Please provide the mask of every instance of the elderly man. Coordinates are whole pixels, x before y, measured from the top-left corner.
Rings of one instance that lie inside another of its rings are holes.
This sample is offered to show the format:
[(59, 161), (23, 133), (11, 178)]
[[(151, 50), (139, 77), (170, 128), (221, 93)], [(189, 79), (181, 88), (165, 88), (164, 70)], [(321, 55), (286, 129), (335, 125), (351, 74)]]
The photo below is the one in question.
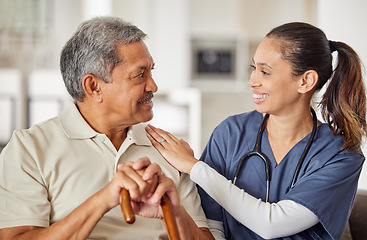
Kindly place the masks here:
[[(212, 239), (195, 187), (187, 175), (182, 175), (168, 164), (152, 146), (146, 135), (143, 123), (152, 119), (152, 97), (157, 88), (151, 74), (155, 64), (143, 40), (146, 34), (136, 27), (117, 18), (99, 17), (82, 23), (76, 32), (63, 48), (60, 64), (65, 86), (75, 101), (56, 117), (25, 130), (16, 130), (9, 143), (2, 153), (0, 159), (0, 239), (51, 239), (55, 240), (68, 239), (167, 239), (167, 234), (162, 219), (162, 212), (158, 204), (163, 194), (167, 194), (171, 200), (181, 239)], [(138, 215), (134, 225), (126, 225), (119, 207), (120, 201), (119, 195), (122, 188), (129, 190), (132, 200), (132, 205)]]

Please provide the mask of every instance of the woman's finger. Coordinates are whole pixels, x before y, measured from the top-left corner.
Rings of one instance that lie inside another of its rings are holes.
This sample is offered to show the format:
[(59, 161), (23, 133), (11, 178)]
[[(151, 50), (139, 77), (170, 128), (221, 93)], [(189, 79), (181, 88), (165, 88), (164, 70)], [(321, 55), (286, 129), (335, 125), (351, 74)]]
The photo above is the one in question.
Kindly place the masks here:
[(174, 136), (174, 135), (169, 132), (166, 132), (167, 135), (172, 139), (176, 141), (179, 141), (179, 139)]
[(147, 125), (146, 128), (147, 131), (158, 143), (163, 144), (166, 140), (169, 144), (172, 140), (175, 140), (170, 137), (174, 135), (167, 134), (169, 133), (161, 129), (155, 127), (151, 125)]
[(147, 125), (145, 129), (146, 129), (147, 133), (152, 137), (152, 140), (153, 138), (155, 142), (159, 143), (159, 142), (162, 138), (156, 131), (156, 130), (153, 126), (149, 125)]
[(148, 138), (151, 142), (154, 147), (160, 152), (162, 152), (163, 149), (164, 151), (164, 147), (152, 137), (153, 136), (148, 133), (147, 136)]

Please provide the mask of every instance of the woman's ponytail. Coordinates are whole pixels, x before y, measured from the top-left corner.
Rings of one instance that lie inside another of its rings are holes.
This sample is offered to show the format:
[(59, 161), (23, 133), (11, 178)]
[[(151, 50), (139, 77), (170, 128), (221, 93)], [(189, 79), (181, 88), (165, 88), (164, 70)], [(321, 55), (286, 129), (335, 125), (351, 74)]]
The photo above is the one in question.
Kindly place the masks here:
[(329, 125), (335, 134), (343, 135), (344, 141), (343, 149), (354, 151), (359, 151), (362, 143), (362, 139), (366, 134), (367, 127), (366, 124), (366, 95), (362, 75), (362, 71), (361, 62), (356, 52), (349, 46), (342, 42), (335, 42), (329, 41), (331, 51), (335, 50), (338, 52), (337, 65), (327, 88), (320, 103), (321, 107), (321, 111), (324, 119)]

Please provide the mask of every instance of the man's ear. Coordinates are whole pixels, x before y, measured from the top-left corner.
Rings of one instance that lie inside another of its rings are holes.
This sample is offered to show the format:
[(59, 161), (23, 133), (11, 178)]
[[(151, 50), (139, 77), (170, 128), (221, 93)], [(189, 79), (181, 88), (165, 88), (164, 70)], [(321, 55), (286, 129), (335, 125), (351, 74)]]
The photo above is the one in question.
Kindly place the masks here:
[(102, 102), (103, 98), (102, 99), (101, 88), (102, 83), (100, 82), (103, 81), (99, 78), (98, 78), (92, 74), (87, 74), (83, 77), (82, 81), (83, 87), (86, 97), (91, 98), (98, 102)]
[(298, 90), (299, 93), (306, 93), (314, 89), (318, 82), (318, 73), (314, 70), (308, 70), (303, 74), (301, 79), (300, 80), (301, 82), (299, 87)]

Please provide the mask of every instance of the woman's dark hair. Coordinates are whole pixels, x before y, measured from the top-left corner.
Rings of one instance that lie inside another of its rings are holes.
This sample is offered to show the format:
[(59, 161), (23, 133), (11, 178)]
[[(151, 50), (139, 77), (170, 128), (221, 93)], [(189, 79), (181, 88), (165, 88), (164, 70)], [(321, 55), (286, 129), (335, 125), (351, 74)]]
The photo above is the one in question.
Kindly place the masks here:
[[(361, 61), (355, 51), (345, 43), (329, 41), (323, 31), (316, 27), (306, 23), (296, 22), (283, 25), (275, 28), (268, 33), (265, 37), (274, 38), (281, 41), (279, 45), (282, 57), (292, 65), (292, 74), (299, 76), (309, 70), (315, 70), (318, 75), (318, 82), (316, 87), (316, 91), (320, 90), (330, 78), (331, 79), (320, 103), (322, 115), (332, 130), (334, 134), (339, 134), (343, 136), (344, 142), (342, 149), (354, 151), (359, 151), (362, 142), (362, 138), (366, 135), (366, 95), (362, 75)], [(334, 71), (332, 69), (332, 53), (335, 49), (338, 54), (337, 61), (337, 65)]]

